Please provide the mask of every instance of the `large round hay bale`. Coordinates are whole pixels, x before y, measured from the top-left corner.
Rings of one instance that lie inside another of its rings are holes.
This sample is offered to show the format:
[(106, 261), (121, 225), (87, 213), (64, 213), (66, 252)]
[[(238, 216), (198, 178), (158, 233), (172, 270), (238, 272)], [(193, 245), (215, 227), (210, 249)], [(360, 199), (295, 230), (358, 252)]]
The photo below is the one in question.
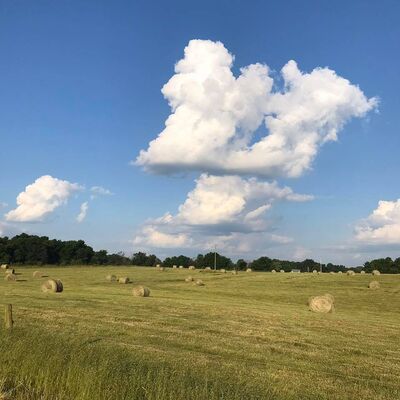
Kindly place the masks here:
[(281, 268), (280, 273), (284, 273), (286, 272), (282, 269)]
[(379, 270), (373, 270), (372, 273), (372, 275), (377, 276), (381, 274)]
[(330, 271), (330, 274), (335, 274), (335, 272), (334, 271)]
[(42, 278), (42, 273), (39, 271), (34, 271), (33, 274), (33, 278)]
[(334, 302), (334, 296), (328, 293), (324, 294), (324, 296), (330, 299), (333, 304)]
[(135, 286), (132, 290), (132, 294), (137, 297), (148, 297), (150, 296), (150, 292), (149, 288), (148, 288), (144, 286)]
[(226, 269), (220, 269), (221, 274), (222, 273), (226, 273)]
[(371, 289), (375, 290), (380, 288), (380, 285), (378, 281), (371, 281), (368, 286)]
[(271, 273), (276, 273), (277, 272), (274, 268), (272, 271), (271, 269)]
[(203, 281), (199, 279), (198, 278), (195, 282), (195, 285), (200, 286), (204, 286), (205, 285)]
[(17, 276), (15, 274), (11, 274), (12, 273), (8, 274), (5, 274), (5, 281), (15, 281), (17, 280)]
[(185, 278), (185, 282), (193, 282), (194, 280), (195, 279), (191, 276), (189, 276)]
[(118, 278), (118, 283), (122, 284), (126, 284), (130, 283), (130, 281), (129, 277), (122, 277)]
[(365, 271), (363, 269), (361, 272), (360, 270), (360, 274), (365, 274)]
[(15, 269), (7, 269), (6, 271), (5, 269), (5, 274), (15, 274)]
[(180, 264), (179, 269), (183, 269), (185, 267), (181, 265)]
[(248, 272), (252, 272), (252, 269), (251, 268), (247, 268), (246, 271), (246, 272), (250, 273)]
[(338, 271), (338, 274), (343, 274), (343, 272), (342, 271)]
[(172, 267), (173, 269), (177, 269), (178, 268), (177, 265), (173, 265)]
[(312, 272), (313, 274), (317, 274), (318, 272), (318, 271), (314, 269)]
[(162, 265), (158, 264), (157, 263), (156, 268), (160, 268), (161, 266)]
[(205, 266), (204, 271), (211, 271), (211, 267), (206, 267)]
[(355, 272), (353, 270), (350, 270), (345, 273), (349, 276), (351, 276), (355, 275)]
[(230, 272), (234, 275), (237, 275), (238, 273), (238, 271), (237, 270), (233, 270)]
[(115, 275), (111, 274), (110, 274), (106, 276), (106, 280), (110, 282), (115, 282), (117, 281), (117, 277)]
[(195, 266), (192, 265), (187, 268), (190, 270), (195, 270), (196, 269)]
[(43, 292), (48, 293), (59, 293), (63, 291), (63, 285), (61, 281), (62, 280), (50, 279), (43, 283), (41, 287), (41, 288)]
[(311, 297), (308, 302), (309, 308), (311, 311), (321, 313), (329, 313), (334, 311), (334, 301), (333, 296), (329, 295), (330, 294), (326, 294), (324, 295)]
[(9, 265), (7, 264), (2, 264), (0, 267), (0, 268), (5, 270), (9, 268)]

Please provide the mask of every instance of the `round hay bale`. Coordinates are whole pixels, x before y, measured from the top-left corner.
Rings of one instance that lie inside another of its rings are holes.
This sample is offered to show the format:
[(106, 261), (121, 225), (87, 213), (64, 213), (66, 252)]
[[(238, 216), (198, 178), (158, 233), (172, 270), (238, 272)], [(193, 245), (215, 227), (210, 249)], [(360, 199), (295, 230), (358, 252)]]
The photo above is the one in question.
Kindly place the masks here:
[(190, 270), (195, 270), (196, 269), (195, 266), (192, 265), (187, 268)]
[(12, 273), (8, 274), (5, 274), (5, 281), (15, 281), (17, 280), (17, 276), (15, 274), (11, 274)]
[(330, 271), (330, 274), (335, 274), (335, 272), (334, 271)]
[(199, 279), (198, 278), (195, 282), (195, 285), (200, 286), (204, 286), (205, 285), (203, 281)]
[(363, 269), (361, 272), (360, 270), (360, 274), (365, 274), (365, 271)]
[(183, 269), (185, 267), (181, 265), (180, 264), (179, 269)]
[(5, 274), (15, 274), (15, 269), (7, 269), (6, 271), (5, 269)]
[(172, 267), (173, 269), (177, 269), (178, 268), (177, 265), (173, 265)]
[(280, 273), (284, 273), (286, 272), (282, 269), (281, 268)]
[(2, 264), (0, 268), (5, 270), (9, 268), (9, 265), (7, 264)]
[(33, 274), (33, 278), (42, 278), (42, 273), (39, 271), (34, 271)]
[(162, 265), (158, 264), (157, 263), (156, 268), (160, 268), (161, 266)]
[(50, 279), (43, 283), (41, 287), (41, 288), (43, 292), (48, 293), (59, 293), (63, 291), (63, 285), (61, 281), (59, 280), (54, 279)]
[(330, 294), (326, 294), (324, 295), (311, 297), (308, 302), (309, 308), (311, 311), (321, 313), (330, 313), (334, 311), (334, 303), (333, 296), (329, 295)]
[(324, 294), (324, 296), (330, 299), (333, 304), (334, 302), (334, 296), (328, 293)]
[(160, 267), (159, 266), (158, 271), (163, 272), (165, 271), (165, 267)]
[(342, 271), (338, 271), (338, 274), (342, 274), (343, 272)]
[(247, 268), (246, 271), (246, 272), (250, 273), (248, 272), (252, 272), (252, 269), (251, 268)]
[(150, 295), (150, 289), (144, 286), (135, 286), (132, 290), (132, 294), (137, 297), (149, 297)]
[(314, 269), (312, 272), (312, 273), (317, 274), (318, 272), (318, 271)]
[(230, 272), (234, 275), (237, 275), (238, 273), (238, 271), (237, 270), (233, 270)]
[(277, 272), (274, 268), (272, 271), (271, 269), (271, 273), (276, 273)]
[(118, 283), (122, 284), (126, 284), (130, 283), (130, 281), (129, 277), (122, 277), (118, 278)]
[(354, 276), (355, 274), (356, 273), (352, 270), (350, 270), (345, 273), (349, 276)]
[(380, 286), (379, 282), (374, 280), (375, 281), (371, 281), (368, 286), (371, 289), (375, 290), (380, 288)]
[(194, 280), (195, 279), (191, 276), (189, 276), (185, 278), (185, 282), (193, 282)]
[(220, 272), (222, 273), (226, 273), (226, 270), (225, 269), (221, 269)]
[(211, 267), (206, 267), (205, 266), (204, 271), (211, 271)]
[(372, 273), (372, 275), (377, 276), (381, 274), (379, 270), (373, 270)]
[(111, 274), (110, 274), (106, 276), (106, 280), (109, 282), (115, 282), (117, 281), (117, 277), (115, 275)]

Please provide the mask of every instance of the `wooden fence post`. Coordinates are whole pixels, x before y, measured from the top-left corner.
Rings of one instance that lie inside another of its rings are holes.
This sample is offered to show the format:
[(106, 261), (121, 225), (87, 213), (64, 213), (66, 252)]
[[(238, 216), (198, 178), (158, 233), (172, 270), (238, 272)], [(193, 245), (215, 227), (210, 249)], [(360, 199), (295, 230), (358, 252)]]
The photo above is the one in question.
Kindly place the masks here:
[(7, 304), (5, 307), (5, 325), (6, 329), (12, 329), (13, 325), (12, 312), (12, 306), (11, 304)]

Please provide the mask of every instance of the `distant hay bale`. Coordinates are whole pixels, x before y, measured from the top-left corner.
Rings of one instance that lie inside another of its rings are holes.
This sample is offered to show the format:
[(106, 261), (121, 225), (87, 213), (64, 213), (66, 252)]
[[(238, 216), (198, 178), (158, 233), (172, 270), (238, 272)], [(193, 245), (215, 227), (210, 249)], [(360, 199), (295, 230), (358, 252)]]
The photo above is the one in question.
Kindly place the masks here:
[(5, 274), (15, 274), (15, 269), (7, 269), (6, 271), (5, 269)]
[(0, 267), (0, 268), (5, 270), (9, 268), (9, 265), (7, 264), (2, 264)]
[(276, 274), (276, 270), (275, 272), (274, 268), (271, 272), (274, 274)]
[(193, 282), (194, 280), (195, 279), (191, 276), (189, 276), (185, 278), (185, 282)]
[(360, 270), (360, 274), (365, 274), (365, 271), (363, 269), (361, 272)]
[(375, 290), (380, 288), (380, 285), (378, 281), (371, 281), (368, 286), (371, 289)]
[(130, 283), (130, 281), (129, 277), (122, 277), (118, 278), (118, 283), (122, 284), (126, 284)]
[(338, 271), (338, 274), (342, 274), (343, 272), (342, 271)]
[(234, 275), (237, 275), (238, 273), (238, 271), (237, 270), (233, 270), (230, 272)]
[(373, 270), (372, 273), (372, 275), (377, 276), (381, 274), (379, 270)]
[(165, 267), (160, 267), (159, 266), (158, 271), (164, 272), (162, 271), (165, 271)]
[(282, 269), (281, 268), (280, 273), (284, 273), (286, 272)]
[(43, 292), (48, 293), (61, 293), (63, 290), (63, 285), (61, 281), (61, 280), (54, 279), (50, 279), (43, 283), (41, 287), (41, 288)]
[(206, 267), (205, 266), (204, 271), (211, 271), (212, 270), (211, 267)]
[(173, 269), (177, 269), (177, 265), (173, 265), (172, 267)]
[(150, 289), (144, 286), (135, 286), (132, 290), (132, 294), (137, 297), (149, 297), (150, 295)]
[(41, 272), (39, 271), (34, 271), (33, 274), (33, 278), (42, 278), (43, 276)]
[(160, 268), (161, 266), (162, 265), (158, 264), (157, 263), (156, 268)]
[(222, 273), (226, 273), (226, 269), (220, 269), (221, 274)]
[(247, 268), (246, 271), (246, 272), (250, 273), (248, 272), (252, 272), (252, 269), (251, 268)]
[(318, 272), (318, 271), (314, 269), (312, 272), (312, 273), (317, 274)]
[(204, 286), (205, 285), (203, 281), (199, 279), (198, 278), (195, 282), (195, 285), (200, 286)]
[(330, 271), (330, 274), (335, 274), (335, 272), (334, 271)]
[(195, 270), (196, 268), (196, 267), (192, 265), (187, 268), (190, 270)]
[(355, 275), (355, 272), (353, 270), (350, 270), (345, 273), (349, 276), (351, 276)]
[(180, 264), (179, 269), (183, 269), (185, 267), (181, 265)]
[(110, 282), (115, 282), (117, 281), (117, 277), (114, 275), (111, 274), (106, 276), (106, 280)]
[(11, 274), (12, 273), (8, 274), (5, 274), (5, 281), (15, 281), (17, 280), (17, 276), (15, 274)]
[(326, 295), (311, 297), (308, 302), (309, 308), (311, 311), (321, 313), (330, 313), (334, 311), (334, 300), (333, 296), (329, 294), (324, 294)]

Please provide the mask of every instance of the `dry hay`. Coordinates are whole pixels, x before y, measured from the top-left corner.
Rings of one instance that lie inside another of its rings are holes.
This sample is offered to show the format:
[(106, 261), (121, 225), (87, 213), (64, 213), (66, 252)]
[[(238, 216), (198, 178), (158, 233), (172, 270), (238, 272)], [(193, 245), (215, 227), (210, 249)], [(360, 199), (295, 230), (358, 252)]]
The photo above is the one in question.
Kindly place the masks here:
[(221, 269), (220, 272), (222, 273), (226, 273), (226, 269)]
[(342, 274), (343, 272), (342, 271), (338, 271), (338, 274)]
[(181, 265), (180, 264), (179, 269), (183, 269), (185, 267)]
[(17, 280), (17, 276), (14, 274), (9, 273), (11, 274), (6, 274), (5, 277), (5, 281), (15, 281)]
[(351, 276), (355, 275), (355, 272), (353, 270), (350, 270), (345, 273), (349, 276)]
[(206, 267), (205, 266), (204, 271), (211, 271), (212, 270), (211, 267)]
[(372, 273), (372, 275), (377, 276), (381, 274), (379, 270), (373, 270)]
[(122, 284), (126, 284), (130, 283), (130, 281), (129, 277), (122, 277), (118, 278), (118, 283)]
[(144, 286), (135, 286), (132, 290), (132, 294), (137, 297), (148, 297), (150, 296), (150, 292), (149, 288), (148, 288)]
[(380, 285), (378, 281), (371, 281), (368, 286), (371, 289), (379, 289), (380, 287)]
[(165, 267), (160, 267), (156, 269), (159, 269), (157, 270), (162, 272), (165, 271)]
[(158, 264), (157, 263), (156, 268), (160, 268), (161, 266), (162, 265)]
[(43, 292), (48, 293), (48, 292), (55, 293), (59, 293), (63, 291), (63, 285), (61, 281), (61, 280), (54, 279), (50, 279), (43, 283), (41, 287), (41, 288)]
[(271, 269), (271, 273), (276, 273), (277, 272), (274, 268), (272, 271)]
[(311, 297), (308, 302), (309, 308), (310, 310), (314, 312), (325, 313), (330, 313), (334, 311), (334, 298), (333, 296), (329, 294), (324, 294), (326, 295)]
[(312, 273), (317, 274), (318, 272), (318, 271), (314, 269), (312, 272)]
[(246, 272), (250, 273), (248, 272), (252, 272), (252, 269), (251, 268), (247, 268), (246, 271)]
[(5, 269), (5, 274), (15, 274), (15, 269), (7, 269), (6, 271)]
[(361, 274), (365, 274), (365, 271), (363, 270), (359, 273)]
[(195, 270), (196, 269), (195, 266), (192, 265), (187, 268), (190, 270)]
[(34, 271), (33, 274), (33, 278), (42, 278), (43, 276), (41, 272), (39, 271)]
[(230, 272), (234, 275), (237, 275), (238, 273), (238, 271), (237, 270), (233, 270)]
[(189, 276), (185, 278), (185, 282), (193, 282), (194, 280), (195, 279), (191, 276)]
[(177, 269), (177, 265), (173, 265), (172, 267), (173, 269)]
[(281, 268), (280, 273), (284, 273), (286, 272), (282, 269)]
[(8, 269), (9, 267), (9, 265), (7, 264), (2, 264), (0, 267), (2, 269)]
[(335, 274), (335, 272), (334, 271), (330, 271), (330, 274)]
[(106, 276), (106, 280), (110, 282), (115, 282), (117, 281), (117, 277), (114, 275), (110, 274)]
[(198, 286), (203, 286), (205, 285), (203, 281), (199, 279), (198, 279), (193, 283)]

